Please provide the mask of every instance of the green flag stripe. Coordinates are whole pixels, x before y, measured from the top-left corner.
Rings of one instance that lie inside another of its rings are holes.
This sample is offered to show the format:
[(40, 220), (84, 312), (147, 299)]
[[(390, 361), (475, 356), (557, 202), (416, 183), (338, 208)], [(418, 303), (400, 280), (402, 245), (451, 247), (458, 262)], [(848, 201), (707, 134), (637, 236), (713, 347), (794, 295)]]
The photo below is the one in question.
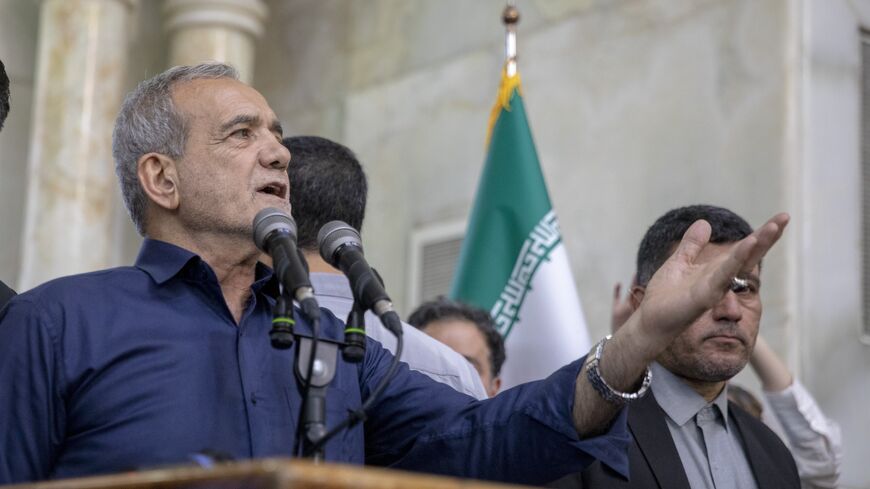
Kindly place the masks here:
[(509, 110), (501, 110), (493, 128), (487, 157), (478, 187), (466, 237), (463, 243), (456, 275), (451, 292), (451, 297), (491, 310), (507, 285), (525, 243), (535, 227), (551, 209), (551, 205), (527, 120), (522, 98), (515, 88), (510, 97)]

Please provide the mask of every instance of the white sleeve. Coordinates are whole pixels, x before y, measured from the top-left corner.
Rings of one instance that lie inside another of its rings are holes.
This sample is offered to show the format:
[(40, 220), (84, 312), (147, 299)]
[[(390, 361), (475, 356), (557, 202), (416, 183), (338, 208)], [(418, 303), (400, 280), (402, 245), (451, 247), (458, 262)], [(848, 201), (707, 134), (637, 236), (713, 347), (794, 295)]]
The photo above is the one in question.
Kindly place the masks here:
[(782, 427), (788, 444), (797, 465), (802, 484), (805, 488), (836, 488), (842, 456), (842, 439), (839, 425), (825, 416), (811, 395), (796, 378), (790, 387), (778, 392), (764, 391), (765, 400)]
[[(406, 363), (410, 369), (420, 372), (437, 381), (448, 385), (460, 392), (480, 400), (488, 398), (487, 394), (478, 373), (467, 359), (447, 346), (414, 327), (403, 322), (404, 347), (400, 360)], [(396, 347), (396, 338), (381, 325), (378, 318), (370, 312), (366, 312), (366, 334), (373, 339), (381, 343), (385, 349), (394, 354)]]

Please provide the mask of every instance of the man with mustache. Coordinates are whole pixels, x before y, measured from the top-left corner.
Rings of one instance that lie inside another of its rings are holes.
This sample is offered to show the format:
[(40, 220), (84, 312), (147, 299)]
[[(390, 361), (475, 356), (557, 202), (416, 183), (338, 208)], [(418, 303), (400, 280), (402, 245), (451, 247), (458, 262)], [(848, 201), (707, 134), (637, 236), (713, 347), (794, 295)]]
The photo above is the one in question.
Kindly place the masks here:
[[(727, 382), (745, 367), (755, 344), (762, 308), (760, 294), (760, 263), (733, 278), (729, 291), (712, 307), (698, 317), (659, 354), (652, 366), (651, 394), (630, 406), (627, 420), (633, 440), (629, 450), (630, 475), (628, 480), (599, 463), (553, 484), (565, 488), (602, 488), (733, 489), (800, 488), (795, 461), (778, 436), (759, 421), (727, 400)], [(711, 243), (698, 255), (698, 263), (710, 261), (730, 252), (736, 243), (752, 233), (752, 228), (744, 219), (727, 209), (705, 205), (693, 205), (672, 210), (661, 217), (649, 228), (640, 245), (637, 260), (637, 275), (630, 294), (631, 308), (636, 312), (644, 301), (650, 280), (676, 250), (684, 233), (698, 219), (705, 219), (712, 227)]]

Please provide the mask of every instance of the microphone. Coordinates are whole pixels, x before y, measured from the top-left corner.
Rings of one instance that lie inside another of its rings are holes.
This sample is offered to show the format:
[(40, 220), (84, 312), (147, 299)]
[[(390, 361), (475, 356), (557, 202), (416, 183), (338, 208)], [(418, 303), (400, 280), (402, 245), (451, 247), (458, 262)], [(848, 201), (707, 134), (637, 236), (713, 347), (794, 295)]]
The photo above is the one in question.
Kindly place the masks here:
[(402, 335), (401, 320), (393, 308), (391, 300), (385, 291), (377, 274), (368, 264), (365, 259), (359, 233), (349, 225), (341, 221), (332, 221), (322, 226), (318, 234), (318, 242), (321, 257), (329, 264), (341, 270), (349, 280), (355, 301), (365, 310), (371, 310), (379, 316), (384, 326), (397, 336)]
[(280, 282), (288, 293), (296, 300), (307, 317), (313, 321), (319, 319), (320, 311), (308, 275), (307, 268), (296, 246), (297, 228), (295, 222), (290, 215), (281, 209), (273, 208), (265, 208), (257, 213), (253, 222), (253, 238), (257, 247), (272, 257), (274, 270)]

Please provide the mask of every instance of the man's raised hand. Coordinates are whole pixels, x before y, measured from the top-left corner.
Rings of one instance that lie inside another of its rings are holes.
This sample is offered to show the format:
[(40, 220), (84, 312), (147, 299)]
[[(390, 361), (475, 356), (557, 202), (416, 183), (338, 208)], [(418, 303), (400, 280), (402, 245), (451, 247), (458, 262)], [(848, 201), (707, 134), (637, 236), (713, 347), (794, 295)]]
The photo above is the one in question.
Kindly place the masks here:
[(647, 285), (639, 312), (640, 325), (646, 336), (662, 349), (702, 314), (720, 301), (728, 291), (733, 278), (751, 272), (780, 237), (790, 218), (783, 212), (773, 217), (747, 237), (732, 245), (729, 251), (705, 262), (698, 261), (698, 257), (707, 246), (717, 246), (709, 243), (711, 230), (709, 223), (700, 219), (689, 227), (675, 251), (653, 276)]

